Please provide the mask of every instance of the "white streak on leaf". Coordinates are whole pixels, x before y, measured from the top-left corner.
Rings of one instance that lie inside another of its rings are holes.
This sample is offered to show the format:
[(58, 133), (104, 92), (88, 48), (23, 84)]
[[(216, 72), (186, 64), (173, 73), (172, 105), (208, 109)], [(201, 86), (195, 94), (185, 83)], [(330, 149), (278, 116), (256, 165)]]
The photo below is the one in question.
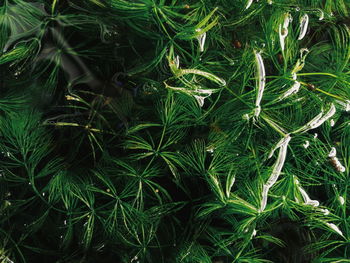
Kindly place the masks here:
[(261, 212), (265, 210), (267, 204), (267, 200), (269, 188), (267, 185), (263, 185), (262, 197), (260, 210), (259, 211)]
[(227, 179), (226, 186), (226, 194), (229, 199), (230, 196), (231, 190), (235, 182), (235, 178), (234, 174), (230, 172)]
[(280, 24), (279, 27), (279, 38), (282, 51), (284, 51), (285, 47), (285, 39), (288, 35), (288, 30), (289, 24), (291, 20), (291, 15), (289, 13), (285, 13), (287, 14), (284, 14), (284, 19), (283, 24)]
[(226, 85), (226, 81), (224, 79), (220, 78), (213, 74), (208, 72), (196, 69), (180, 69), (177, 73), (177, 77), (179, 77), (188, 74), (192, 74), (201, 76), (206, 78), (216, 83), (221, 86), (225, 86)]
[(333, 103), (332, 102), (330, 109), (326, 113), (320, 120), (321, 124), (318, 125), (317, 127), (318, 127), (322, 124), (327, 120), (331, 118), (336, 112), (336, 109)]
[(176, 68), (179, 69), (180, 62), (179, 61), (179, 57), (178, 54), (175, 58), (175, 62), (174, 60)]
[(347, 113), (348, 112), (350, 111), (350, 100), (346, 100), (344, 103), (344, 101), (336, 100), (337, 103), (343, 107), (343, 111), (344, 109)]
[(245, 9), (247, 9), (252, 5), (253, 1), (254, 0), (248, 0), (247, 4)]
[(286, 157), (288, 145), (291, 139), (290, 135), (288, 134), (287, 134), (279, 148), (279, 154), (275, 164), (272, 172), (266, 184), (267, 185), (270, 187), (276, 182), (280, 174), (284, 164)]
[(309, 18), (310, 17), (306, 14), (304, 15), (303, 15), (300, 21), (300, 33), (298, 39), (298, 40), (302, 40), (305, 36), (308, 28)]
[(344, 205), (345, 204), (345, 200), (343, 196), (339, 196), (339, 201), (341, 205)]
[[(204, 47), (206, 38), (206, 32), (203, 33), (198, 36), (197, 35), (198, 44), (199, 42), (200, 52), (202, 52), (204, 51)], [(196, 30), (197, 32), (201, 30), (202, 29), (198, 29)]]
[(256, 107), (254, 111), (254, 116), (256, 116), (256, 117), (260, 115), (261, 110), (261, 106), (259, 105), (257, 106)]
[(340, 235), (343, 236), (343, 235), (342, 231), (338, 228), (339, 227), (332, 223), (327, 223), (325, 224)]
[(172, 90), (179, 92), (184, 93), (188, 95), (193, 96), (197, 101), (200, 107), (201, 107), (205, 104), (204, 103), (205, 98), (209, 97), (213, 93), (217, 91), (218, 90), (212, 89), (202, 89), (197, 87), (193, 88), (175, 87), (167, 85), (166, 86), (166, 87)]
[(324, 115), (322, 110), (321, 113), (320, 113), (305, 125), (294, 132), (292, 133), (305, 132), (309, 130), (314, 129), (320, 126), (326, 121), (332, 117), (336, 112), (336, 109), (333, 103), (332, 104), (329, 110), (328, 110)]
[(272, 151), (271, 149), (270, 153), (268, 157), (269, 160), (273, 155), (275, 151), (276, 150), (282, 146), (289, 142), (291, 137), (288, 135), (284, 137), (272, 148)]
[(320, 8), (319, 10), (320, 13), (319, 20), (320, 21), (324, 19), (324, 13)]
[(304, 202), (306, 205), (310, 205), (315, 207), (319, 206), (319, 201), (310, 199), (310, 198), (304, 189), (300, 186), (298, 186), (298, 188), (304, 200)]
[(288, 145), (291, 139), (290, 135), (288, 133), (283, 139), (278, 142), (276, 146), (280, 147), (279, 148), (279, 154), (277, 159), (274, 165), (273, 170), (267, 182), (263, 186), (262, 197), (260, 211), (261, 213), (266, 208), (268, 192), (271, 187), (276, 183), (284, 165), (285, 160), (286, 158)]
[(194, 95), (194, 97), (197, 101), (200, 107), (202, 107), (204, 105), (204, 101), (205, 97), (197, 96), (199, 95)]
[(256, 229), (254, 229), (252, 233), (252, 237), (255, 237), (257, 233)]
[(258, 76), (257, 79), (257, 87), (258, 89), (257, 94), (256, 101), (255, 105), (258, 110), (255, 110), (255, 117), (258, 117), (260, 113), (261, 110), (260, 105), (262, 98), (265, 86), (266, 79), (265, 76), (265, 69), (263, 60), (261, 56), (260, 52), (258, 52), (254, 51), (255, 55), (255, 60), (256, 58)]
[(336, 157), (336, 148), (334, 147), (332, 147), (330, 152), (328, 156), (329, 157)]
[(330, 211), (327, 209), (320, 209), (320, 213), (321, 212), (326, 216), (330, 214)]
[(299, 83), (301, 82), (295, 81), (291, 88), (289, 89), (281, 95), (278, 99), (279, 100), (285, 99), (286, 98), (298, 92), (300, 88), (301, 84)]

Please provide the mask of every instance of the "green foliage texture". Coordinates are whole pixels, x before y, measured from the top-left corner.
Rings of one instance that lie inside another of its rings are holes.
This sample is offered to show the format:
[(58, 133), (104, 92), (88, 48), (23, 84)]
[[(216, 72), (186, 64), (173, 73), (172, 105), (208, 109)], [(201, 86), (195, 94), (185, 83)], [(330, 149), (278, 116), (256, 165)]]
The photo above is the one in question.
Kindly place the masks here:
[(348, 201), (350, 181), (350, 1), (343, 0), (96, 0), (0, 0), (0, 263), (61, 262), (171, 263), (296, 262), (350, 262), (350, 205)]

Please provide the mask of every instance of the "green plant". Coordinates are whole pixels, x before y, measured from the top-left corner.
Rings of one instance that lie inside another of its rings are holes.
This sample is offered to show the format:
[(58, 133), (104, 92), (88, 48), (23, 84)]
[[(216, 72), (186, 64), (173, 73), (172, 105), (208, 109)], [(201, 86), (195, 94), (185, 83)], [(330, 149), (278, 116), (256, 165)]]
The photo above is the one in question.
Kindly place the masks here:
[(0, 262), (216, 262), (349, 262), (348, 176), (349, 172), (350, 51), (349, 2), (342, 0), (242, 1), (112, 0), (46, 1), (4, 0), (0, 5), (0, 156)]

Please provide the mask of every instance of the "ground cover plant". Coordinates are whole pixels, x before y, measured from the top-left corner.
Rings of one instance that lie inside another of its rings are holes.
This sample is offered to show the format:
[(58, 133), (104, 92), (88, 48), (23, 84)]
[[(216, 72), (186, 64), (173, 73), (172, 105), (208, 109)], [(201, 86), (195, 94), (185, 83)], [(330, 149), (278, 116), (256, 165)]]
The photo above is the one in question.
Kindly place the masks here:
[(346, 0), (223, 0), (219, 1), (209, 0), (74, 0), (0, 0), (0, 262), (90, 262), (213, 263), (248, 262), (350, 262), (349, 242), (350, 234), (349, 222), (350, 110), (350, 3)]

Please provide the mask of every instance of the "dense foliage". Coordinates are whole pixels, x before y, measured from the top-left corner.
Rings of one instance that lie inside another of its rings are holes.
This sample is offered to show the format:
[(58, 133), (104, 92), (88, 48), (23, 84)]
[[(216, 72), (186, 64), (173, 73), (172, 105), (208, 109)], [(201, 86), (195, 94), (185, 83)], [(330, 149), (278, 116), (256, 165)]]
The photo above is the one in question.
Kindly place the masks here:
[(350, 162), (350, 3), (346, 0), (221, 0), (179, 0), (0, 0), (0, 262), (131, 262), (172, 263), (283, 262), (350, 262), (349, 174)]

